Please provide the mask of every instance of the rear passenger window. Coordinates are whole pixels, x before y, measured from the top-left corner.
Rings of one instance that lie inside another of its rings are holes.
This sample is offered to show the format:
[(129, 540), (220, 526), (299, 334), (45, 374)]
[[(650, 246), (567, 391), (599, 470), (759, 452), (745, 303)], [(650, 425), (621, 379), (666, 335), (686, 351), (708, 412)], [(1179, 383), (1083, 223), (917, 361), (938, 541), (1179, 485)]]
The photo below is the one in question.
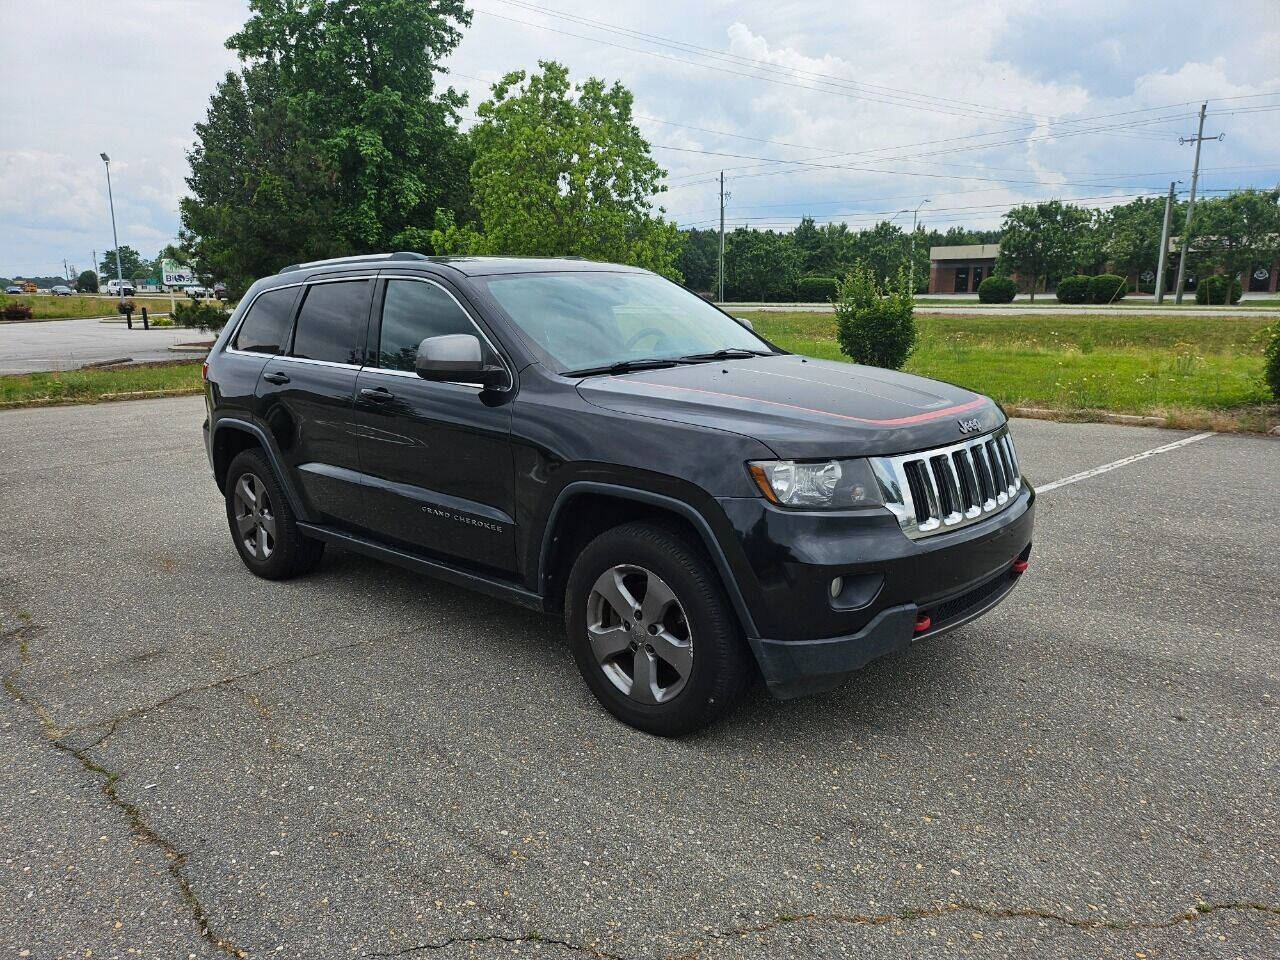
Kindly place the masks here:
[(386, 369), (413, 371), (419, 345), (424, 338), (452, 334), (478, 334), (477, 328), (453, 298), (441, 288), (432, 283), (406, 280), (388, 280), (385, 291), (378, 351), (377, 366)]
[(291, 356), (315, 360), (358, 365), (361, 359), (370, 293), (370, 280), (317, 283), (308, 288), (298, 317)]
[(279, 353), (290, 326), (296, 291), (295, 287), (266, 291), (255, 299), (234, 340), (233, 347), (238, 350), (274, 354)]

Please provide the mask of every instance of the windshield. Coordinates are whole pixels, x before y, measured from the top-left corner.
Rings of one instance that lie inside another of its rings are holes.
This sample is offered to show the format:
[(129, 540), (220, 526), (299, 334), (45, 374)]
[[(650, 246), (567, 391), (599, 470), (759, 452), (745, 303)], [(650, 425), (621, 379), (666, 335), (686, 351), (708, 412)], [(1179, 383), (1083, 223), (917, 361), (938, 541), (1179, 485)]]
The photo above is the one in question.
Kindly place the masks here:
[(741, 324), (688, 291), (655, 275), (642, 273), (564, 272), (560, 273), (515, 274), (482, 278), (488, 291), (523, 333), (549, 357), (559, 372), (594, 369), (640, 360), (675, 360), (725, 350), (772, 354), (773, 348)]

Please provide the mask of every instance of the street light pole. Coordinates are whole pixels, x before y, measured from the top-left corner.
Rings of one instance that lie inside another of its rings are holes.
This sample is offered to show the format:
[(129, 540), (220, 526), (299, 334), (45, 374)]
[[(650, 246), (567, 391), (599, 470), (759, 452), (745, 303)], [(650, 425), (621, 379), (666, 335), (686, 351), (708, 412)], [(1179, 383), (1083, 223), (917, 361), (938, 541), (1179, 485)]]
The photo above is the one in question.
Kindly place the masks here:
[(109, 196), (109, 202), (113, 233), (113, 240), (117, 265), (118, 290), (120, 297), (120, 304), (124, 304), (125, 300), (120, 251), (114, 213), (114, 205), (110, 177), (109, 164), (110, 160), (106, 153), (102, 152), (100, 156), (106, 168)]
[(915, 293), (914, 280), (914, 253), (918, 215), (919, 211), (923, 205), (930, 201), (924, 198), (913, 212), (913, 225), (910, 246), (909, 279), (910, 289), (913, 297)]

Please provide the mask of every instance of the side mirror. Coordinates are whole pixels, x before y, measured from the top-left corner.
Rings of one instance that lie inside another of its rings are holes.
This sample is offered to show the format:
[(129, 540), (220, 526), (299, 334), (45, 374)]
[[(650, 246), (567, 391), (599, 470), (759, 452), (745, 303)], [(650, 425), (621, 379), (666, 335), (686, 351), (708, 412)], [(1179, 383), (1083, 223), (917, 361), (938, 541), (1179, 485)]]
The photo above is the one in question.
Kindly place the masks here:
[(419, 345), (415, 362), (415, 370), (418, 376), (429, 381), (444, 381), (479, 384), (487, 388), (501, 385), (507, 382), (506, 369), (500, 365), (486, 363), (479, 338), (470, 334), (454, 334), (425, 338)]
[(740, 317), (735, 317), (734, 319), (749, 330), (754, 330), (754, 325), (749, 319)]

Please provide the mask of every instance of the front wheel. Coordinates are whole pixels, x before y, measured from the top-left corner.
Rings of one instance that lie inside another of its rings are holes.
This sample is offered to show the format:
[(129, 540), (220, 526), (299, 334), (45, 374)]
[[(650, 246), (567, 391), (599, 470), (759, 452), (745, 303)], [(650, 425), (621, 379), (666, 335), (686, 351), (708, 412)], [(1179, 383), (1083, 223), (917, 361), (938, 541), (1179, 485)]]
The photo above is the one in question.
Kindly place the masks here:
[(721, 582), (702, 550), (679, 532), (657, 524), (638, 522), (607, 530), (588, 545), (572, 568), (566, 592), (566, 625), (570, 649), (583, 676), (596, 698), (617, 718), (637, 728), (661, 736), (679, 737), (712, 723), (733, 703), (749, 683), (753, 668), (739, 626)]

